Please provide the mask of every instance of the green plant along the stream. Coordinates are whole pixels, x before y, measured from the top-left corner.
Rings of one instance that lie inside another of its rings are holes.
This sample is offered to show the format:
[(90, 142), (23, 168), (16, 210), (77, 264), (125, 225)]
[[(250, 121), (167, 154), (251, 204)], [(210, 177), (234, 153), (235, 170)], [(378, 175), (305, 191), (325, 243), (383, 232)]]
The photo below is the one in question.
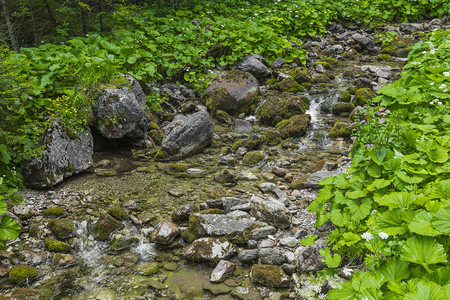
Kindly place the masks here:
[[(446, 299), (450, 293), (449, 239), (450, 229), (450, 92), (450, 30), (442, 32), (433, 32), (428, 40), (418, 43), (413, 47), (401, 79), (381, 89), (378, 97), (373, 100), (373, 104), (379, 104), (371, 110), (370, 121), (361, 124), (357, 140), (351, 150), (352, 166), (346, 173), (325, 179), (316, 201), (308, 208), (318, 214), (317, 226), (330, 220), (337, 226), (328, 237), (333, 250), (346, 255), (348, 259), (343, 264), (355, 257), (365, 256), (365, 265), (371, 272), (359, 272), (340, 289), (329, 292), (329, 299)], [(327, 249), (323, 254), (336, 268), (339, 264)], [(380, 117), (376, 116), (383, 106), (387, 115)]]

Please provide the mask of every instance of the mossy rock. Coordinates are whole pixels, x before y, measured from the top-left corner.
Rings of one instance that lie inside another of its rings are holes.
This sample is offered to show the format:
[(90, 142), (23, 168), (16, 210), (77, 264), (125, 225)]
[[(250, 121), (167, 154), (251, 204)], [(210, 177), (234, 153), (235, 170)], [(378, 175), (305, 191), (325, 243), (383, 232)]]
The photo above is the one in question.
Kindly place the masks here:
[(308, 82), (304, 82), (303, 84), (302, 82), (302, 86), (307, 90), (312, 89), (310, 88), (314, 85), (313, 84)]
[(328, 135), (331, 138), (337, 138), (341, 137), (344, 138), (348, 138), (350, 137), (352, 133), (352, 129), (350, 127), (347, 123), (340, 122), (336, 122), (333, 127), (330, 131)]
[(226, 213), (222, 210), (218, 208), (211, 208), (203, 210), (202, 210), (198, 213), (203, 214), (224, 214)]
[(267, 85), (273, 86), (274, 85), (277, 83), (277, 79), (273, 77), (267, 79), (263, 82)]
[(159, 270), (159, 264), (156, 262), (144, 262), (137, 265), (134, 270), (135, 273), (140, 275), (149, 276), (154, 274), (158, 272)]
[(264, 138), (262, 135), (258, 134), (255, 134), (251, 136), (243, 141), (242, 146), (248, 149), (249, 150), (254, 150), (258, 149), (262, 146), (264, 142)]
[(394, 58), (390, 55), (388, 54), (382, 54), (382, 53), (378, 55), (376, 59), (379, 61), (392, 61), (393, 59)]
[(341, 95), (339, 99), (341, 102), (345, 102), (347, 103), (351, 102), (352, 97), (350, 93), (348, 91), (344, 91)]
[(410, 53), (410, 49), (406, 49), (410, 46), (416, 43), (416, 41), (413, 37), (404, 36), (400, 37), (391, 43), (387, 44), (382, 50), (381, 53), (384, 54), (388, 54), (392, 56), (400, 57), (407, 58), (409, 51)]
[(243, 164), (247, 166), (253, 166), (260, 162), (260, 161), (264, 159), (264, 155), (262, 152), (258, 151), (249, 151), (251, 152), (247, 152), (243, 158)]
[(324, 83), (330, 81), (330, 77), (325, 74), (318, 74), (314, 75), (314, 82), (317, 83)]
[(364, 105), (370, 100), (377, 96), (375, 92), (368, 88), (361, 88), (356, 91), (355, 96), (353, 103), (356, 105), (354, 106), (362, 106)]
[(259, 120), (263, 123), (271, 126), (275, 126), (283, 120), (289, 119), (295, 115), (299, 115), (304, 114), (306, 110), (309, 106), (310, 102), (309, 98), (305, 96), (291, 96), (291, 97), (284, 95), (275, 95), (266, 100), (261, 106), (258, 112), (258, 116)]
[(165, 136), (163, 131), (159, 129), (152, 129), (148, 131), (148, 133), (150, 137), (157, 145), (161, 145), (162, 142)]
[(152, 121), (148, 122), (148, 130), (150, 130), (154, 129), (158, 130), (161, 128), (154, 122), (150, 122)]
[(284, 93), (288, 92), (291, 93), (304, 92), (305, 90), (303, 86), (302, 86), (294, 80), (290, 78), (285, 78), (280, 82), (275, 85), (275, 87), (279, 90)]
[(181, 231), (181, 236), (183, 239), (184, 240), (188, 242), (192, 242), (193, 241), (199, 237), (198, 228), (198, 220), (196, 215), (192, 214), (189, 217), (188, 229), (184, 230)]
[(37, 278), (39, 274), (38, 270), (34, 267), (26, 265), (16, 265), (10, 270), (9, 275), (9, 281), (15, 284), (22, 285)]
[(65, 214), (64, 210), (60, 207), (59, 206), (55, 206), (47, 209), (43, 212), (43, 215), (48, 218), (57, 218), (62, 216)]
[(227, 124), (231, 122), (231, 116), (226, 112), (222, 110), (218, 110), (215, 112), (215, 116), (217, 120), (223, 123), (225, 123)]
[(338, 116), (344, 113), (350, 114), (351, 112), (354, 108), (355, 107), (353, 103), (349, 103), (341, 102), (342, 103), (337, 103), (333, 105), (331, 109), (333, 115), (337, 115)]
[(167, 171), (172, 172), (185, 172), (188, 168), (188, 166), (181, 163), (172, 163), (167, 166)]
[(326, 69), (331, 69), (332, 67), (328, 62), (324, 61), (317, 61), (316, 63), (316, 67), (317, 65), (321, 65)]
[(338, 65), (339, 61), (336, 59), (332, 57), (325, 57), (320, 60), (326, 62), (329, 64), (334, 67)]
[(214, 180), (219, 183), (224, 184), (228, 183), (229, 184), (236, 184), (237, 180), (237, 179), (236, 175), (235, 175), (227, 169), (224, 169), (223, 171), (218, 174), (214, 176)]
[(263, 134), (265, 137), (265, 143), (270, 146), (273, 146), (279, 144), (281, 141), (281, 135), (279, 131), (275, 130), (266, 130)]
[(235, 151), (239, 148), (242, 147), (243, 143), (243, 141), (241, 140), (237, 140), (239, 141), (234, 142), (231, 148), (231, 151)]
[(356, 86), (351, 86), (349, 87), (345, 90), (351, 94), (351, 95), (355, 95), (355, 94), (358, 89)]
[(59, 241), (55, 239), (50, 238), (46, 238), (44, 241), (45, 248), (50, 252), (57, 252), (64, 253), (68, 253), (71, 251), (72, 247), (68, 244), (64, 242)]
[(111, 216), (117, 220), (122, 221), (127, 221), (129, 218), (127, 211), (124, 208), (120, 207), (111, 207), (108, 211), (107, 213)]
[(169, 153), (162, 149), (158, 150), (155, 156), (155, 160), (158, 161), (162, 161), (166, 160), (170, 157)]
[(108, 245), (111, 250), (116, 251), (120, 251), (128, 249), (130, 246), (134, 244), (139, 242), (139, 239), (137, 238), (133, 238), (122, 236), (115, 236)]
[(292, 77), (295, 81), (301, 84), (307, 82), (307, 83), (311, 83), (313, 81), (311, 77), (308, 74), (306, 69), (304, 68), (295, 68), (288, 71), (288, 75)]
[(74, 226), (72, 222), (70, 220), (66, 219), (52, 219), (48, 224), (49, 228), (58, 239), (62, 239), (64, 240), (69, 238), (70, 237), (74, 230)]
[(91, 234), (97, 239), (103, 241), (105, 241), (109, 239), (111, 233), (123, 227), (123, 224), (108, 214), (102, 214), (99, 219), (90, 229)]
[(293, 180), (290, 185), (291, 189), (301, 189), (305, 188), (305, 184), (308, 177), (308, 176), (305, 175)]
[(251, 272), (251, 277), (253, 282), (259, 284), (270, 287), (278, 288), (281, 287), (287, 287), (289, 284), (289, 280), (283, 270), (279, 266), (275, 265), (261, 265), (257, 264), (252, 267)]
[(286, 139), (290, 137), (299, 137), (305, 135), (307, 131), (307, 127), (309, 126), (311, 120), (311, 116), (308, 114), (301, 115), (297, 115), (287, 120), (282, 121), (276, 125), (276, 130), (280, 132), (282, 139)]
[(177, 270), (178, 268), (178, 264), (174, 262), (165, 262), (163, 266), (164, 269), (168, 271), (172, 271), (172, 272)]

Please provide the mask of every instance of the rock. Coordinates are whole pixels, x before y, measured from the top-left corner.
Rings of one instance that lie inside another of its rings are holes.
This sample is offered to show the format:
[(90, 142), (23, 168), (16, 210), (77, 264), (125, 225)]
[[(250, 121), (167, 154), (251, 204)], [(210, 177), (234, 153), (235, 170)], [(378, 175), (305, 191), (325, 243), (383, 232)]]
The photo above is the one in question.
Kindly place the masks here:
[(188, 270), (181, 270), (173, 274), (167, 279), (165, 283), (168, 287), (169, 291), (174, 294), (174, 299), (201, 299), (204, 293), (203, 289), (203, 285), (210, 281), (203, 275), (203, 274), (192, 269)]
[(275, 227), (271, 226), (263, 226), (265, 227), (255, 228), (250, 231), (249, 236), (251, 239), (258, 240), (266, 238), (270, 235), (275, 234), (277, 230)]
[(177, 270), (178, 268), (178, 264), (174, 262), (165, 262), (163, 266), (164, 269), (168, 271), (172, 271), (172, 272)]
[(210, 279), (211, 282), (221, 282), (223, 281), (228, 277), (232, 275), (236, 267), (237, 266), (233, 263), (229, 261), (225, 260), (220, 260), (213, 271), (212, 271)]
[(304, 92), (305, 90), (303, 86), (302, 86), (293, 79), (290, 77), (288, 77), (275, 84), (275, 88), (282, 92), (283, 93), (293, 93)]
[(121, 251), (127, 249), (133, 244), (138, 242), (139, 240), (136, 238), (129, 237), (121, 235), (122, 234), (118, 234), (113, 237), (108, 246), (111, 250), (116, 251)]
[(59, 206), (55, 206), (47, 209), (43, 212), (43, 215), (48, 218), (57, 218), (62, 216), (65, 214), (64, 210), (60, 207)]
[(284, 254), (280, 249), (276, 248), (262, 248), (259, 251), (259, 255), (260, 261), (262, 264), (277, 265), (281, 265), (285, 262), (285, 258)]
[(46, 238), (44, 241), (45, 248), (50, 252), (53, 252), (66, 253), (70, 252), (72, 248), (69, 244), (50, 238)]
[(323, 64), (317, 64), (316, 68), (316, 72), (321, 73), (326, 73), (327, 71), (327, 69), (325, 68)]
[(37, 252), (30, 250), (21, 250), (17, 252), (16, 252), (9, 257), (9, 261), (10, 260), (12, 264), (34, 265), (38, 265), (42, 263), (43, 261), (43, 256)]
[(348, 116), (354, 108), (356, 106), (352, 103), (340, 102), (342, 103), (337, 103), (333, 105), (331, 109), (333, 114), (338, 116), (342, 114), (346, 115)]
[(234, 126), (236, 134), (237, 133), (249, 133), (253, 132), (253, 129), (251, 123), (248, 121), (240, 119), (235, 119)]
[(285, 60), (282, 58), (280, 57), (278, 58), (272, 63), (271, 68), (274, 69), (280, 68), (285, 64)]
[(318, 271), (326, 267), (326, 264), (322, 261), (323, 257), (320, 255), (319, 251), (327, 245), (326, 238), (321, 238), (316, 240), (314, 245), (301, 246), (295, 250), (295, 254), (297, 259), (296, 263), (298, 272), (299, 271), (302, 273), (306, 273)]
[(216, 214), (196, 214), (197, 218), (198, 233), (201, 235), (217, 236), (221, 236), (239, 233), (245, 234), (253, 228), (257, 226), (261, 227), (266, 225), (265, 223), (259, 222), (244, 218), (242, 219), (234, 218), (228, 215)]
[(383, 66), (367, 65), (363, 65), (361, 68), (362, 71), (367, 73), (372, 76), (377, 77), (381, 77), (387, 79), (391, 78), (391, 71), (394, 71), (394, 69), (388, 66)]
[(288, 74), (296, 81), (301, 84), (304, 83), (309, 83), (313, 82), (313, 80), (308, 74), (306, 68), (295, 68), (290, 70), (289, 70)]
[(244, 58), (236, 67), (236, 69), (241, 70), (239, 71), (247, 72), (259, 79), (266, 77), (269, 73), (266, 66), (261, 62), (265, 59), (260, 55), (255, 54), (253, 55), (249, 55), (245, 57)]
[(281, 267), (283, 270), (287, 275), (291, 275), (295, 273), (296, 267), (295, 265), (284, 263)]
[(107, 241), (110, 237), (111, 233), (123, 227), (122, 223), (118, 221), (108, 214), (102, 214), (99, 219), (90, 229), (91, 234), (97, 239), (103, 241)]
[(354, 80), (354, 84), (357, 89), (364, 88), (370, 88), (372, 87), (371, 80), (369, 78), (365, 77), (360, 77)]
[(349, 118), (353, 121), (357, 120), (356, 119), (357, 116), (359, 120), (365, 120), (364, 109), (362, 106), (356, 106), (352, 111), (349, 116)]
[(226, 184), (236, 184), (237, 180), (237, 177), (227, 169), (224, 169), (223, 171), (218, 174), (214, 176), (214, 180), (219, 183)]
[(416, 32), (423, 31), (423, 25), (418, 23), (401, 23), (399, 27), (399, 30), (404, 33), (407, 34), (415, 33)]
[(184, 221), (189, 219), (189, 215), (193, 212), (194, 208), (194, 204), (185, 204), (187, 205), (183, 205), (176, 208), (172, 215), (172, 219), (177, 222)]
[(102, 136), (108, 139), (125, 139), (132, 142), (141, 142), (147, 135), (147, 125), (148, 121), (145, 112), (146, 97), (139, 83), (131, 75), (122, 75), (129, 80), (130, 86), (124, 86), (114, 89), (104, 89), (98, 98), (95, 112), (97, 127)]
[(152, 241), (158, 244), (164, 245), (168, 245), (172, 243), (174, 240), (179, 234), (179, 230), (177, 225), (169, 221), (162, 221), (158, 226), (152, 236)]
[(70, 265), (75, 262), (75, 258), (73, 255), (69, 254), (55, 253), (53, 257), (53, 264), (55, 267), (59, 267), (61, 268), (66, 267)]
[(352, 35), (351, 38), (357, 42), (363, 47), (361, 48), (371, 51), (375, 49), (374, 44), (372, 40), (373, 39), (368, 38), (368, 37), (358, 33), (356, 33)]
[(89, 169), (93, 164), (93, 137), (88, 127), (81, 131), (69, 134), (55, 122), (53, 122), (43, 138), (44, 151), (38, 156), (33, 158), (25, 163), (23, 169), (23, 174), (24, 180), (27, 186), (35, 188), (47, 188), (55, 185), (63, 181), (63, 179)]
[(142, 275), (149, 276), (158, 272), (159, 270), (159, 266), (157, 262), (144, 262), (139, 264), (134, 268), (134, 272), (137, 274)]
[(30, 218), (33, 214), (33, 213), (29, 207), (25, 205), (18, 205), (13, 208), (14, 215), (15, 214), (19, 219), (24, 220)]
[(290, 226), (291, 221), (291, 217), (289, 211), (285, 208), (284, 204), (276, 200), (264, 199), (256, 196), (252, 196), (251, 199), (253, 206), (251, 214), (258, 219), (264, 222), (271, 224), (276, 227), (281, 228), (286, 228)]
[(247, 166), (253, 166), (260, 162), (260, 161), (264, 159), (264, 155), (263, 152), (259, 151), (252, 151), (246, 153), (243, 158), (243, 164)]
[(363, 106), (370, 100), (377, 96), (371, 89), (367, 88), (361, 88), (356, 91), (355, 96), (353, 102), (355, 106)]
[(293, 181), (291, 185), (291, 188), (293, 184), (294, 185), (298, 188), (303, 188), (301, 189), (307, 188), (320, 189), (322, 186), (317, 183), (322, 180), (323, 180), (328, 177), (332, 176), (336, 176), (343, 172), (344, 171), (340, 170), (329, 171), (325, 169), (322, 169), (322, 170), (312, 173), (301, 179), (295, 182)]
[(299, 243), (297, 239), (293, 237), (287, 237), (280, 239), (280, 241), (279, 242), (281, 246), (284, 246), (290, 248), (294, 248), (299, 245)]
[(264, 193), (272, 192), (273, 193), (276, 195), (279, 201), (283, 201), (286, 200), (287, 196), (286, 192), (284, 191), (275, 184), (273, 183), (267, 182), (265, 182), (258, 185), (258, 189)]
[(270, 129), (263, 132), (266, 142), (267, 145), (272, 146), (279, 144), (281, 141), (281, 135), (279, 131), (272, 129)]
[(222, 294), (226, 294), (230, 293), (233, 289), (233, 287), (230, 287), (223, 283), (204, 282), (203, 285), (203, 289), (209, 291), (213, 294), (215, 295), (214, 299), (221, 300), (233, 300), (233, 298), (228, 295), (220, 295)]
[(209, 262), (214, 262), (216, 263), (222, 259), (225, 259), (233, 255), (236, 251), (235, 246), (228, 241), (224, 239), (208, 237), (206, 238), (201, 238), (196, 240), (190, 245), (186, 247), (182, 255), (187, 260), (196, 262), (200, 262), (204, 261)]
[(74, 230), (74, 226), (72, 222), (70, 220), (66, 219), (52, 219), (48, 224), (48, 226), (53, 233), (53, 235), (60, 239), (64, 240), (69, 238), (73, 232)]
[(39, 274), (38, 270), (34, 267), (25, 265), (17, 265), (12, 268), (9, 273), (9, 281), (10, 281), (15, 284), (22, 285), (37, 278)]
[(342, 122), (336, 122), (333, 127), (330, 131), (328, 135), (328, 137), (333, 138), (348, 138), (350, 137), (352, 133), (352, 129), (349, 125), (349, 124)]
[(257, 260), (259, 256), (259, 250), (257, 249), (250, 249), (248, 250), (243, 250), (238, 253), (238, 260), (243, 263), (248, 263), (253, 262)]
[(261, 105), (258, 111), (258, 117), (261, 122), (268, 125), (275, 126), (283, 120), (287, 120), (296, 115), (304, 114), (309, 105), (310, 101), (306, 96), (290, 96), (281, 94), (283, 95), (270, 95), (268, 99)]
[(124, 208), (120, 207), (113, 207), (109, 209), (107, 213), (119, 221), (126, 221), (129, 219), (127, 211)]
[(308, 114), (304, 114), (302, 115), (296, 115), (287, 120), (282, 121), (276, 125), (276, 129), (280, 132), (282, 139), (286, 139), (290, 137), (299, 137), (305, 135), (307, 131), (307, 127), (308, 127), (312, 117)]
[(254, 283), (260, 284), (265, 286), (277, 288), (282, 287), (289, 287), (289, 279), (286, 275), (281, 267), (274, 265), (267, 265), (257, 264), (252, 267), (251, 272), (251, 278)]
[(347, 91), (344, 91), (339, 98), (340, 103), (341, 102), (345, 102), (348, 103), (350, 102), (352, 98), (351, 94)]
[(235, 115), (246, 112), (253, 103), (259, 91), (259, 85), (257, 80), (252, 74), (236, 70), (229, 72), (220, 72), (208, 88), (206, 89), (204, 97), (206, 100), (206, 106), (212, 111), (223, 110), (230, 114)]
[(213, 126), (211, 118), (206, 110), (202, 110), (187, 117), (182, 115), (177, 115), (173, 121), (165, 128), (165, 137), (161, 145), (161, 149), (156, 153), (156, 159), (161, 161), (176, 160), (188, 157), (200, 152), (211, 143), (213, 136)]
[(258, 133), (259, 134), (254, 134), (246, 139), (242, 142), (242, 146), (248, 149), (249, 150), (255, 150), (260, 148), (264, 142), (264, 139), (262, 135)]

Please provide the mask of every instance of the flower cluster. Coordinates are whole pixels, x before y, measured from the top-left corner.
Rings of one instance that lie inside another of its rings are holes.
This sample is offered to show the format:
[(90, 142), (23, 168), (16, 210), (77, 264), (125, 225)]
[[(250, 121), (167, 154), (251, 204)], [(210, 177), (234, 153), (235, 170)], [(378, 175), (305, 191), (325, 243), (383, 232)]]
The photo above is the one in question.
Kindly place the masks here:
[(439, 99), (435, 99), (431, 101), (430, 104), (431, 105), (437, 105), (435, 104), (439, 105), (442, 105), (442, 103)]

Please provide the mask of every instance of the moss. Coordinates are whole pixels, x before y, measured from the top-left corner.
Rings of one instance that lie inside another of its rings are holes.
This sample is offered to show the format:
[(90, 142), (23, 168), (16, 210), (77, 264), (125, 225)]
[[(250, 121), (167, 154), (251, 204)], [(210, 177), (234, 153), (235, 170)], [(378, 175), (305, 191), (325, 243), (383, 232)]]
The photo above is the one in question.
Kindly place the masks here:
[(46, 218), (57, 218), (63, 216), (65, 212), (64, 211), (61, 207), (57, 206), (46, 209), (43, 213)]
[(353, 103), (356, 105), (354, 106), (362, 106), (364, 105), (370, 100), (377, 96), (371, 89), (367, 88), (361, 88), (356, 91), (355, 96)]
[(283, 287), (288, 286), (290, 280), (286, 280), (286, 276), (284, 272), (279, 266), (273, 265), (257, 265), (252, 266), (251, 273), (251, 277), (253, 282), (266, 286), (273, 287)]
[(339, 99), (342, 102), (350, 103), (348, 102), (350, 102), (352, 98), (351, 94), (347, 91), (344, 91), (341, 95)]
[(159, 149), (155, 156), (155, 160), (160, 161), (168, 160), (170, 156), (166, 151), (161, 148), (162, 149)]
[(174, 262), (166, 262), (165, 264), (164, 262), (163, 268), (168, 271), (172, 271), (172, 272), (177, 270), (178, 268), (178, 264)]
[(152, 129), (151, 131), (150, 129), (148, 133), (150, 137), (155, 143), (155, 144), (160, 145), (164, 139), (164, 132), (161, 130), (155, 129)]
[(407, 57), (408, 54), (410, 50), (408, 49), (407, 48), (415, 43), (416, 41), (413, 37), (403, 36), (401, 37), (400, 37), (396, 40), (388, 44), (383, 48), (381, 53), (399, 57)]
[(326, 69), (331, 69), (331, 65), (327, 62), (325, 61), (317, 61), (316, 63), (316, 67), (317, 65), (321, 65)]
[(334, 67), (335, 66), (337, 66), (339, 62), (338, 60), (332, 57), (325, 57), (320, 60), (326, 62), (329, 64)]
[(250, 150), (254, 150), (260, 148), (261, 145), (263, 144), (264, 140), (263, 136), (258, 134), (255, 134), (245, 140), (244, 139), (243, 146), (246, 148)]
[(199, 212), (202, 214), (224, 214), (226, 213), (222, 210), (217, 208), (212, 208), (208, 209), (202, 210)]
[(158, 130), (160, 129), (158, 125), (156, 123), (152, 122), (148, 122), (148, 130), (154, 129)]
[(243, 158), (243, 164), (248, 166), (252, 166), (256, 164), (261, 161), (264, 157), (264, 155), (262, 152), (258, 151), (251, 151), (247, 153), (246, 153), (244, 157)]
[(107, 213), (111, 216), (117, 220), (121, 221), (125, 221), (129, 219), (128, 214), (124, 208), (120, 207), (113, 207), (109, 209)]
[(311, 77), (308, 74), (305, 68), (295, 68), (288, 71), (288, 75), (292, 77), (296, 82), (301, 83), (306, 83), (304, 82), (310, 83), (313, 81)]
[(289, 93), (304, 92), (305, 90), (303, 86), (302, 86), (294, 80), (290, 78), (285, 78), (280, 82), (276, 84), (276, 88), (282, 92), (291, 92)]
[(132, 244), (140, 242), (138, 238), (134, 238), (122, 237), (124, 236), (121, 237), (113, 238), (109, 245), (108, 245), (111, 250), (116, 251), (121, 251), (129, 248)]
[(56, 237), (59, 239), (68, 239), (72, 233), (74, 229), (74, 227), (71, 221), (67, 219), (52, 219), (48, 224), (48, 226)]
[(303, 115), (297, 115), (287, 120), (282, 121), (276, 125), (276, 129), (280, 132), (282, 139), (286, 139), (290, 137), (298, 137), (302, 136), (306, 134), (307, 128), (311, 120), (311, 116), (307, 114)]
[(193, 241), (199, 237), (198, 228), (198, 220), (196, 215), (192, 214), (189, 217), (188, 229), (184, 231), (181, 232), (181, 235), (184, 240), (188, 242), (192, 242)]
[(57, 252), (64, 253), (68, 253), (71, 251), (71, 247), (69, 244), (50, 238), (46, 238), (44, 241), (45, 248), (50, 252)]
[(134, 271), (135, 273), (140, 275), (149, 276), (158, 272), (159, 270), (159, 264), (156, 262), (145, 262), (140, 264), (139, 264), (135, 267)]
[(174, 164), (169, 164), (167, 167), (167, 171), (172, 172), (183, 172), (187, 170), (188, 168), (188, 166), (181, 163), (172, 163)]
[(263, 133), (265, 137), (265, 140), (266, 144), (271, 146), (279, 144), (281, 141), (281, 135), (279, 131), (275, 130), (268, 130)]
[(327, 82), (331, 79), (325, 74), (316, 74), (314, 77), (314, 82), (317, 83), (322, 83)]
[(238, 148), (242, 147), (243, 143), (243, 141), (241, 140), (237, 140), (239, 141), (234, 142), (231, 148), (232, 151), (236, 151)]
[(392, 61), (393, 59), (393, 57), (391, 55), (387, 54), (379, 54), (376, 59), (379, 61)]
[(104, 241), (108, 240), (111, 233), (123, 227), (122, 223), (115, 219), (111, 216), (108, 214), (104, 214), (102, 215), (101, 215), (98, 221), (90, 228), (90, 232), (91, 232), (93, 236), (99, 240)]
[(301, 176), (301, 177), (296, 179), (292, 181), (290, 185), (291, 189), (303, 189), (305, 187), (305, 183), (307, 178), (306, 174), (305, 176)]
[(308, 82), (304, 82), (303, 84), (302, 82), (302, 86), (306, 89), (309, 90), (313, 85), (313, 84)]
[(352, 95), (354, 95), (358, 89), (356, 86), (351, 86), (347, 88), (346, 91), (350, 93)]
[(226, 112), (222, 110), (217, 110), (215, 113), (216, 119), (220, 121), (221, 122), (225, 123), (229, 123), (231, 118), (229, 114)]
[(267, 85), (273, 86), (274, 85), (277, 83), (277, 79), (273, 77), (266, 79), (264, 83)]
[(35, 268), (31, 266), (25, 265), (17, 265), (12, 268), (9, 273), (9, 279), (12, 283), (21, 285), (33, 280), (37, 278), (39, 274), (38, 270)]
[(355, 107), (353, 103), (349, 103), (341, 102), (342, 103), (337, 103), (333, 105), (331, 109), (334, 116), (335, 115), (340, 115), (343, 113), (347, 113), (349, 114), (354, 108)]
[(328, 135), (331, 138), (336, 138), (340, 137), (344, 138), (348, 138), (350, 137), (352, 133), (352, 129), (348, 126), (348, 124), (341, 122), (336, 122), (334, 125), (334, 126), (330, 131)]
[(258, 112), (258, 117), (260, 121), (264, 124), (275, 126), (283, 120), (289, 119), (295, 115), (299, 115), (304, 114), (309, 105), (310, 101), (306, 96), (294, 96), (288, 97), (283, 95), (272, 97), (263, 103)]

